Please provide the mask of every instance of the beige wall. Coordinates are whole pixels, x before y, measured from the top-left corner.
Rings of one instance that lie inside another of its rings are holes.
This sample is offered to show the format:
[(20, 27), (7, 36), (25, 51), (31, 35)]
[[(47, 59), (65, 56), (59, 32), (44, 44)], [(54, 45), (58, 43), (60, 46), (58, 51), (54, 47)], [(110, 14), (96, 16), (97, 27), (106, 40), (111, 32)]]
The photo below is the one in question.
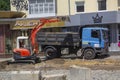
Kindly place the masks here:
[[(98, 0), (70, 0), (70, 14), (72, 15), (76, 14), (76, 7), (75, 2), (78, 1), (84, 1), (85, 3), (85, 12), (94, 12), (98, 11)], [(57, 9), (57, 15), (68, 15), (69, 13), (68, 0), (57, 0), (57, 7), (58, 11)], [(115, 1), (111, 0), (107, 0), (107, 11), (113, 11), (118, 10), (118, 0), (113, 0)]]
[[(57, 5), (57, 10), (56, 8), (57, 12), (56, 10), (57, 14), (55, 15), (59, 16), (64, 15), (69, 15), (69, 6), (68, 1), (70, 1), (70, 15), (72, 15), (76, 14), (76, 7), (75, 2), (78, 1), (84, 1), (85, 3), (85, 12), (94, 12), (98, 11), (98, 2), (97, 1), (99, 0), (56, 0), (57, 2), (56, 1)], [(107, 11), (113, 11), (118, 10), (118, 0), (107, 0)], [(16, 11), (16, 8), (11, 5), (11, 11)], [(22, 10), (24, 12), (28, 15), (28, 11)]]
[(69, 14), (68, 9), (68, 0), (56, 0), (57, 2), (57, 9), (56, 9), (57, 11), (57, 15), (68, 15)]
[[(86, 8), (85, 7), (85, 12), (91, 12), (98, 11), (98, 0), (85, 0), (85, 4)], [(111, 0), (107, 0), (107, 11), (113, 11), (118, 10), (118, 0), (113, 0), (115, 1)]]
[(85, 12), (93, 12), (98, 10), (97, 0), (85, 0)]
[(116, 10), (114, 11), (118, 10), (118, 0), (107, 0), (107, 10), (112, 11), (113, 11)]

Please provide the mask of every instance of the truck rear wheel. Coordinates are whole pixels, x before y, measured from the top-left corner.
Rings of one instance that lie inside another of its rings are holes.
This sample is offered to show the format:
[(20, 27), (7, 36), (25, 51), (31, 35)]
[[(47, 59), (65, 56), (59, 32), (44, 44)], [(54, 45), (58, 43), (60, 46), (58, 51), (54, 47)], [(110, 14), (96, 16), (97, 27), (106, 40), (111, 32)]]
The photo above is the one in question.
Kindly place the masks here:
[(57, 51), (55, 49), (51, 48), (47, 48), (45, 51), (46, 56), (48, 59), (52, 59), (57, 57)]
[(94, 59), (96, 55), (95, 54), (94, 50), (92, 49), (85, 49), (84, 52), (84, 58), (86, 59), (90, 59), (88, 60), (93, 59)]

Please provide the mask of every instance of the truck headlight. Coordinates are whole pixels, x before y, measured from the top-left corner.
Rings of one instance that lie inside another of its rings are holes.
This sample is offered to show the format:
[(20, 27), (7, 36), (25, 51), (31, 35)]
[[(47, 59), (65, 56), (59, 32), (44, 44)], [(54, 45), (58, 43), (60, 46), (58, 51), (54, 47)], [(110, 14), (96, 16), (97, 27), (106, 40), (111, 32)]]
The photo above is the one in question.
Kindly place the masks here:
[(100, 47), (100, 44), (94, 44), (94, 47)]

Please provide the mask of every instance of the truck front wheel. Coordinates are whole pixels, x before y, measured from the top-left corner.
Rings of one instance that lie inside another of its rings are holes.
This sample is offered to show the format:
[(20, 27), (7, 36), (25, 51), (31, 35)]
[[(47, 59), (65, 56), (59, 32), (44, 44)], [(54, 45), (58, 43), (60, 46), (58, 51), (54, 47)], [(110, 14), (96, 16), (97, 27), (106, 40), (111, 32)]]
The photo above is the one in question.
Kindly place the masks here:
[(84, 58), (86, 59), (90, 59), (88, 60), (93, 59), (94, 59), (96, 55), (95, 54), (94, 50), (92, 49), (85, 49), (84, 52)]
[(45, 51), (46, 56), (48, 59), (52, 59), (57, 57), (57, 51), (55, 49), (51, 48), (47, 48)]

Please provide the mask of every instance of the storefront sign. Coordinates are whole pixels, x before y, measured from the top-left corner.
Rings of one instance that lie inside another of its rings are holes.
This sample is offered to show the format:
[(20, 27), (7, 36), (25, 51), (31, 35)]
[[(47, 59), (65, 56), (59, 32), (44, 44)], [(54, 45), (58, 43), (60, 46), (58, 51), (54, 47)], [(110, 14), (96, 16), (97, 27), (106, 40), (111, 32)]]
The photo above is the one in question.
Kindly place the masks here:
[(32, 27), (36, 25), (41, 22), (38, 20), (17, 20), (12, 28), (13, 29), (27, 29), (34, 28)]
[(99, 16), (98, 12), (95, 17), (93, 16), (92, 18), (94, 23), (102, 23), (102, 20), (103, 16)]
[[(31, 29), (35, 26), (39, 24), (40, 24), (40, 20), (19, 20), (15, 22), (14, 26), (12, 26), (12, 29)], [(60, 27), (65, 25), (65, 21), (61, 21), (59, 22), (49, 23), (45, 24), (43, 28), (57, 27)]]

